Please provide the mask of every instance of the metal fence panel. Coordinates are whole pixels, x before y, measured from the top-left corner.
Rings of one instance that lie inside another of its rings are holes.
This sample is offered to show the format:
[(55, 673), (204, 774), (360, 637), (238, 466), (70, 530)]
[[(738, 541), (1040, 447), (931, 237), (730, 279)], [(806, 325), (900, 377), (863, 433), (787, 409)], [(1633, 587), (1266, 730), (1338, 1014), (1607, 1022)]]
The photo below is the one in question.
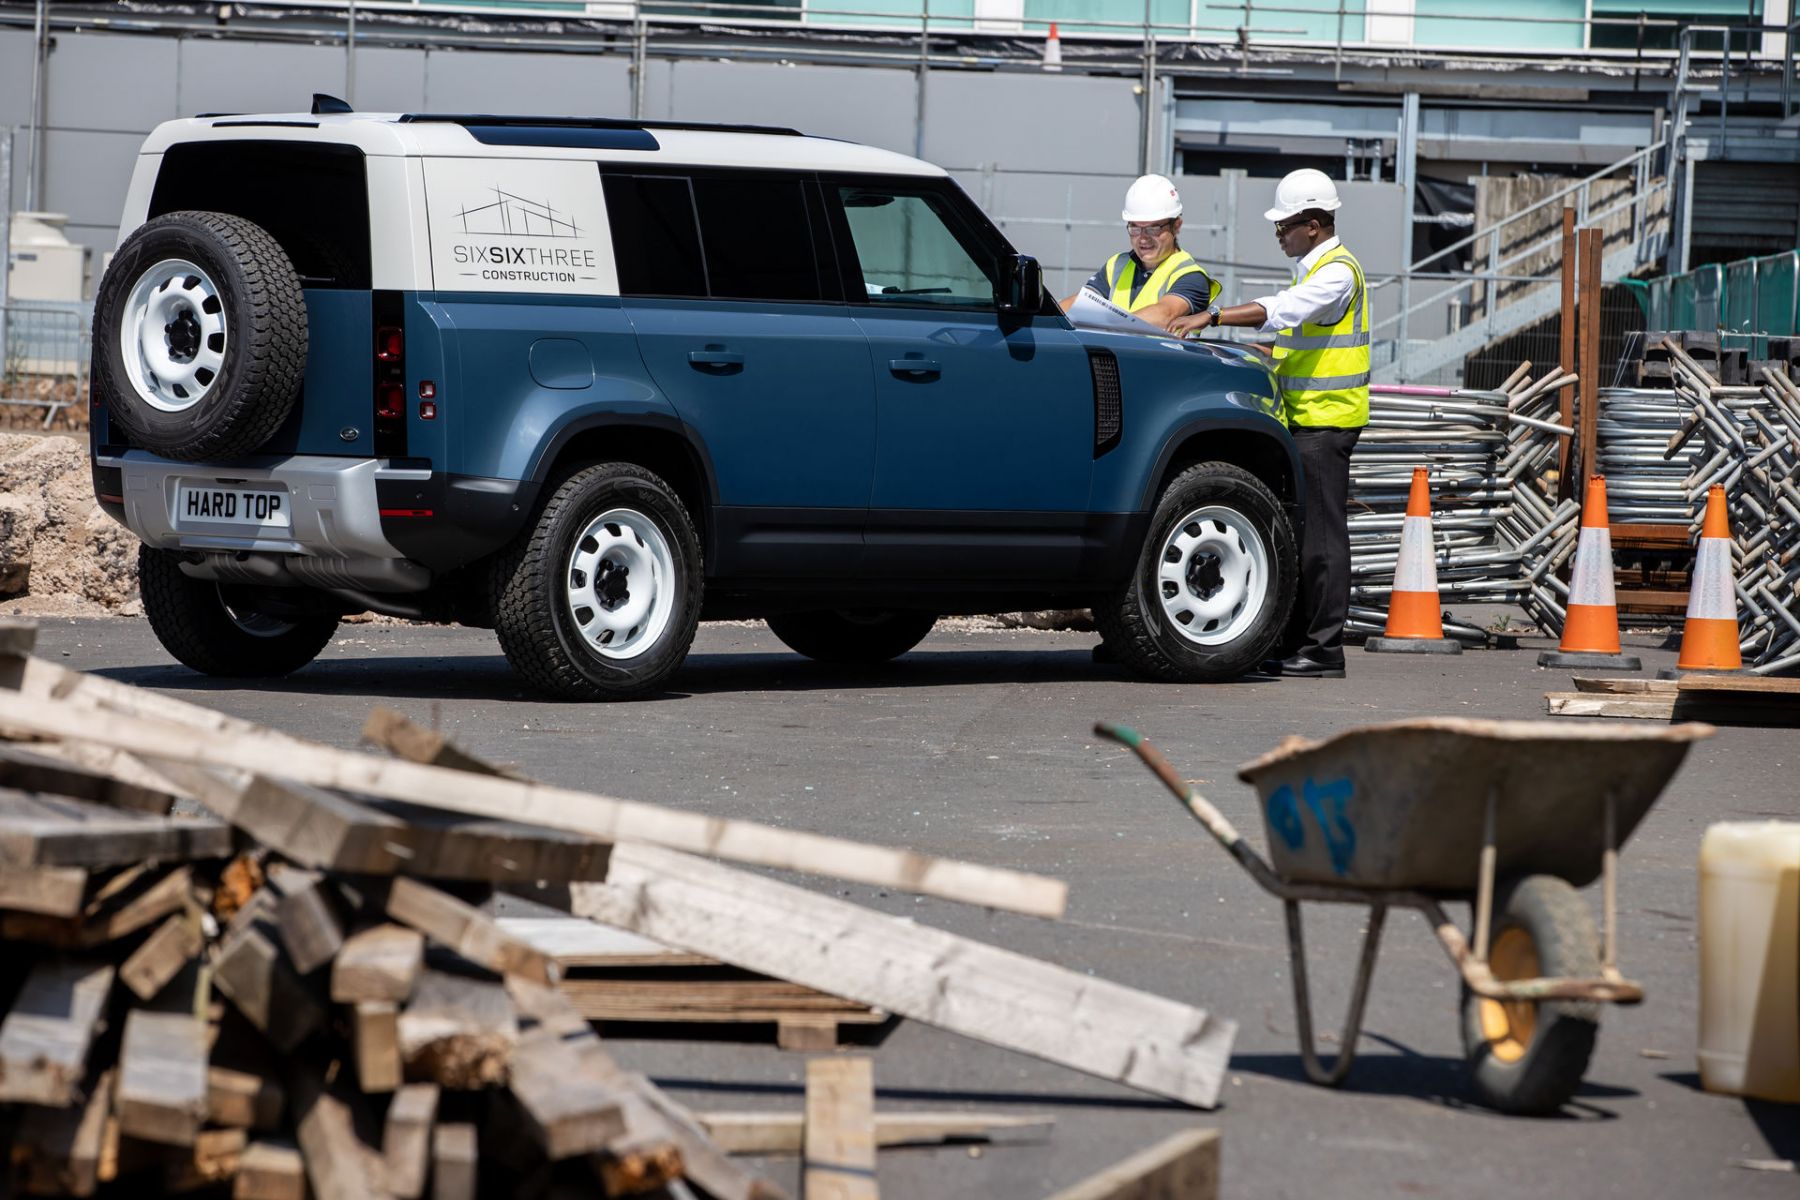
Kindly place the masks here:
[(6, 327), (6, 359), (0, 372), (0, 405), (44, 409), (43, 425), (47, 428), (64, 408), (86, 406), (92, 303), (10, 302), (0, 308)]

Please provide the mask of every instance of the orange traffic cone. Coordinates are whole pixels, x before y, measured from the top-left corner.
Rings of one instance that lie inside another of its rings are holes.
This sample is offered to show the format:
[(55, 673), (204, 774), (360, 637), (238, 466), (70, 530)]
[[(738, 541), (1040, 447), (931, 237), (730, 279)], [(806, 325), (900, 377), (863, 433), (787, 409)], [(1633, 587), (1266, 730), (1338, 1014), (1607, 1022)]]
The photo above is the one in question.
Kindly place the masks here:
[(1731, 554), (1731, 541), (1725, 492), (1720, 484), (1709, 488), (1706, 510), (1699, 543), (1676, 673), (1690, 671), (1723, 672), (1742, 670)]
[(1046, 43), (1043, 50), (1042, 69), (1046, 71), (1060, 71), (1062, 67), (1062, 55), (1057, 24), (1053, 21), (1049, 26)]
[(1374, 652), (1459, 654), (1463, 648), (1458, 641), (1444, 637), (1433, 550), (1429, 486), (1426, 468), (1414, 468), (1384, 635), (1366, 640), (1365, 651)]
[(1625, 670), (1642, 670), (1641, 659), (1621, 652), (1604, 478), (1595, 474), (1588, 481), (1563, 634), (1558, 651), (1543, 651), (1537, 660), (1540, 667), (1588, 668), (1592, 667)]

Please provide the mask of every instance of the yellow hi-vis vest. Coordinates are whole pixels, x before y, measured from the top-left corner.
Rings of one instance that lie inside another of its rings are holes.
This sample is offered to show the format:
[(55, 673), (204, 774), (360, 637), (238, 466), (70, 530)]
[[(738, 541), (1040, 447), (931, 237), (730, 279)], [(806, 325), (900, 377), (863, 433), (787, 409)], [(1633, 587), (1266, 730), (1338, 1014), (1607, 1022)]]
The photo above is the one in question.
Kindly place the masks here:
[(1167, 295), (1177, 280), (1198, 271), (1209, 282), (1208, 303), (1216, 298), (1222, 285), (1211, 278), (1188, 252), (1177, 249), (1155, 268), (1134, 299), (1131, 291), (1137, 271), (1137, 261), (1130, 252), (1121, 252), (1111, 257), (1106, 264), (1105, 275), (1111, 290), (1110, 298), (1113, 303), (1134, 312), (1154, 304)]
[(1275, 344), (1276, 376), (1290, 424), (1311, 427), (1359, 428), (1368, 424), (1371, 363), (1368, 296), (1364, 272), (1356, 258), (1340, 245), (1319, 258), (1301, 282), (1332, 261), (1348, 264), (1354, 276), (1354, 289), (1340, 321), (1329, 325), (1305, 322), (1296, 329), (1279, 330)]

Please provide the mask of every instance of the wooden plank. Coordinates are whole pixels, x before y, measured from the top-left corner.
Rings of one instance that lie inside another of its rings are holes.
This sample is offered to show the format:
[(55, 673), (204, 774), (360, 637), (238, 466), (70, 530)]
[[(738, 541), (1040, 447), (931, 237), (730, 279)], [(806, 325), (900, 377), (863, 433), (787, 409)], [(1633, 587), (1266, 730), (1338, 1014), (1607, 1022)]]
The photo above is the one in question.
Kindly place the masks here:
[(1685, 549), (1693, 547), (1694, 538), (1686, 525), (1676, 525), (1622, 522), (1611, 522), (1610, 526), (1611, 544), (1616, 548), (1664, 548)]
[(205, 1022), (191, 1015), (138, 1009), (129, 1013), (126, 1019), (114, 1108), (123, 1134), (167, 1145), (192, 1146), (208, 1112), (207, 1039)]
[(121, 872), (99, 888), (76, 917), (57, 918), (28, 913), (6, 913), (0, 916), (0, 938), (42, 942), (68, 949), (89, 949), (126, 937), (193, 903), (190, 871), (185, 866), (161, 875), (145, 867)]
[(433, 1132), (432, 1151), (432, 1200), (475, 1200), (477, 1195), (478, 1173), (477, 1135), (475, 1125), (464, 1123), (439, 1124)]
[(599, 1151), (624, 1134), (626, 1127), (619, 1095), (588, 1071), (573, 1069), (568, 1048), (555, 1032), (539, 1029), (524, 1035), (512, 1055), (508, 1074), (509, 1086), (525, 1117), (528, 1130), (552, 1162)]
[(1800, 700), (1800, 678), (1717, 673), (1686, 675), (1673, 682), (1680, 693), (1731, 693), (1745, 695), (1784, 697)]
[(80, 1086), (87, 1073), (87, 1061), (91, 1045), (104, 1016), (115, 975), (112, 965), (76, 962), (46, 962), (35, 965), (0, 1027), (0, 1101), (61, 1107), (76, 1103), (81, 1097)]
[(142, 781), (130, 781), (59, 758), (57, 747), (40, 745), (28, 748), (0, 743), (0, 785), (28, 792), (42, 792), (145, 813), (155, 816), (167, 816), (177, 796), (162, 788), (145, 786)]
[(305, 1165), (299, 1148), (286, 1140), (264, 1139), (251, 1142), (240, 1157), (238, 1172), (233, 1183), (232, 1200), (306, 1200), (307, 1188)]
[[(1054, 1117), (974, 1112), (936, 1112), (902, 1113), (877, 1111), (874, 1116), (874, 1139), (880, 1148), (955, 1143), (1027, 1144), (1047, 1140), (1054, 1126)], [(801, 1113), (702, 1111), (693, 1115), (716, 1143), (732, 1154), (765, 1156), (802, 1153), (804, 1117)]]
[(1610, 695), (1580, 692), (1545, 692), (1546, 711), (1551, 715), (1579, 717), (1631, 718), (1667, 721), (1673, 716), (1675, 703), (1673, 696), (1649, 695)]
[(47, 703), (0, 690), (0, 724), (66, 740), (112, 746), (153, 760), (261, 772), (278, 762), (282, 777), (311, 785), (377, 795), (488, 818), (519, 821), (612, 842), (625, 838), (774, 868), (813, 873), (1035, 915), (1060, 917), (1066, 903), (1066, 884), (1058, 880), (814, 834), (715, 817), (595, 794), (389, 759), (305, 743), (259, 730), (226, 736), (139, 717), (108, 713), (102, 720), (72, 704)]
[(205, 1189), (212, 1189), (235, 1178), (239, 1170), (242, 1156), (248, 1146), (248, 1134), (242, 1129), (205, 1129), (197, 1132), (190, 1154), (165, 1164), (163, 1176), (163, 1192), (170, 1195)]
[(304, 870), (283, 864), (276, 864), (269, 869), (269, 880), (279, 897), (275, 917), (275, 922), (291, 963), (298, 974), (307, 975), (333, 960), (345, 940), (337, 904), (323, 875), (315, 871)]
[(119, 972), (120, 978), (140, 1000), (151, 1001), (190, 962), (199, 955), (204, 942), (199, 914), (191, 910), (176, 913), (168, 918), (126, 959)]
[(0, 870), (0, 908), (55, 917), (71, 917), (81, 913), (90, 876), (85, 869), (70, 867), (6, 867)]
[(392, 1194), (384, 1186), (381, 1156), (358, 1137), (356, 1116), (346, 1097), (327, 1089), (322, 1079), (307, 1066), (296, 1072), (293, 1091), (296, 1099), (297, 1139), (313, 1194), (319, 1200), (387, 1200)]
[(13, 1168), (21, 1191), (26, 1195), (91, 1196), (96, 1191), (103, 1138), (112, 1101), (115, 1072), (105, 1071), (82, 1102), (65, 1108), (27, 1107), (13, 1143)]
[(1050, 1200), (1218, 1200), (1220, 1184), (1220, 1134), (1215, 1129), (1200, 1129), (1177, 1134), (1053, 1196)]
[(35, 648), (37, 632), (35, 621), (12, 617), (0, 618), (0, 657), (21, 657), (30, 655)]
[[(627, 1156), (650, 1162), (663, 1157), (645, 1148), (664, 1143), (673, 1147), (681, 1162), (684, 1175), (716, 1200), (786, 1200), (784, 1191), (730, 1160), (725, 1151), (713, 1142), (688, 1111), (665, 1094), (643, 1075), (624, 1071), (611, 1059), (590, 1027), (559, 990), (512, 977), (505, 984), (523, 1018), (562, 1039), (571, 1059), (620, 1092), (626, 1124)], [(601, 1165), (602, 1176), (617, 1175), (622, 1161)]]
[(395, 1091), (401, 1085), (403, 1070), (399, 1042), (397, 1005), (391, 1001), (361, 1001), (356, 1004), (353, 1013), (353, 1043), (359, 1084), (364, 1093), (386, 1093)]
[(386, 1183), (393, 1194), (403, 1200), (418, 1200), (423, 1194), (430, 1167), (431, 1134), (436, 1120), (440, 1091), (434, 1084), (407, 1084), (397, 1091), (386, 1115), (383, 1144)]
[(347, 938), (333, 962), (331, 978), (331, 999), (342, 1004), (367, 1000), (380, 1000), (403, 1003), (412, 993), (424, 961), (424, 936), (417, 931), (392, 924), (383, 924), (359, 931)]
[(262, 1032), (279, 1051), (290, 1052), (325, 1020), (324, 1009), (283, 958), (270, 925), (262, 919), (253, 919), (226, 935), (214, 966), (214, 982), (253, 1026)]
[(565, 916), (544, 918), (501, 917), (496, 921), (503, 931), (554, 958), (564, 967), (589, 967), (698, 966), (715, 964), (716, 960), (676, 949), (616, 928), (596, 924), (587, 920)]
[(1676, 681), (1670, 680), (1615, 677), (1577, 677), (1571, 680), (1577, 692), (1613, 695), (1664, 695), (1672, 697), (1677, 690)]
[(451, 769), (520, 780), (525, 778), (509, 768), (494, 764), (466, 753), (439, 732), (417, 724), (398, 711), (381, 706), (372, 709), (362, 732), (364, 740), (411, 762), (445, 767)]
[(267, 1131), (278, 1129), (285, 1104), (285, 1093), (279, 1082), (262, 1074), (213, 1064), (207, 1071), (207, 1097), (208, 1119), (214, 1125)]
[(809, 1059), (806, 1073), (803, 1192), (807, 1200), (876, 1200), (878, 1195), (873, 1117), (873, 1086), (872, 1061), (864, 1056), (837, 1058)]
[(393, 880), (386, 897), (386, 912), (390, 917), (413, 928), (474, 963), (502, 975), (516, 974), (540, 983), (554, 983), (560, 974), (553, 959), (502, 931), (492, 918), (473, 906), (418, 881), (402, 877)]
[(428, 970), (422, 973), (412, 997), (398, 1018), (398, 1036), (408, 1079), (433, 1081), (448, 1089), (465, 1090), (498, 1085), (505, 1081), (508, 1063), (519, 1040), (518, 1017), (503, 984)]
[(661, 848), (617, 846), (610, 883), (572, 885), (573, 912), (755, 971), (816, 988), (955, 1032), (1201, 1107), (1216, 1105), (1236, 1024), (1199, 1009), (777, 882)]
[(211, 817), (194, 818), (160, 817), (66, 797), (0, 787), (0, 867), (56, 866), (94, 868), (128, 865), (145, 861), (186, 861), (229, 857), (232, 847), (231, 827)]

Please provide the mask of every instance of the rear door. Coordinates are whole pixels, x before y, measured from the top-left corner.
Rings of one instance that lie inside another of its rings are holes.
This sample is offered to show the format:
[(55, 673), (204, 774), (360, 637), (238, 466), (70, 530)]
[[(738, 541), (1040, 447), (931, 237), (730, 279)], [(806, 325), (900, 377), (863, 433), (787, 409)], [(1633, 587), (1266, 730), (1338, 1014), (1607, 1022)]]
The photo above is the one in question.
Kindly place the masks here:
[(703, 444), (718, 489), (709, 575), (737, 578), (848, 575), (858, 568), (873, 466), (875, 425), (872, 375), (867, 340), (844, 302), (815, 178), (803, 172), (697, 170), (657, 173), (607, 173), (605, 185), (622, 296), (651, 377)]
[(1095, 449), (1093, 384), (1087, 354), (1059, 314), (1000, 314), (994, 302), (999, 255), (1011, 250), (964, 195), (949, 180), (827, 177), (822, 182), (857, 319), (870, 338), (876, 392), (876, 461), (865, 556), (868, 571), (897, 578), (1024, 582), (1070, 579), (1079, 571)]

